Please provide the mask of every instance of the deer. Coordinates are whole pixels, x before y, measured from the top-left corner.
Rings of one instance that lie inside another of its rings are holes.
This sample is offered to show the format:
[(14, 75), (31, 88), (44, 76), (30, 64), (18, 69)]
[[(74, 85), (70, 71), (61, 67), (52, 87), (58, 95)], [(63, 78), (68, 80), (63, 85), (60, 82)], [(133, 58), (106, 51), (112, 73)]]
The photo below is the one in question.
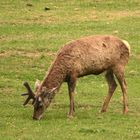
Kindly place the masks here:
[(78, 78), (89, 75), (98, 75), (105, 72), (105, 77), (108, 84), (108, 93), (106, 97), (102, 106), (101, 112), (106, 112), (111, 98), (114, 92), (117, 87), (116, 78), (121, 88), (123, 100), (123, 112), (125, 115), (128, 111), (127, 88), (127, 86), (124, 73), (125, 73), (125, 67), (128, 62), (130, 54), (130, 46), (128, 42), (117, 37), (112, 35), (93, 35), (91, 36), (83, 37), (79, 39), (69, 42), (62, 47), (58, 52), (53, 62), (44, 78), (42, 82), (38, 81), (35, 83), (35, 91), (33, 92), (28, 82), (24, 82), (24, 86), (26, 87), (27, 93), (21, 95), (24, 96), (28, 96), (23, 105), (25, 106), (31, 99), (34, 108), (33, 115), (33, 119), (40, 120), (56, 94), (59, 90), (63, 82), (66, 82), (68, 86), (68, 90), (70, 102), (70, 108), (68, 113), (68, 117), (73, 118), (75, 110), (74, 105), (74, 99), (76, 83)]

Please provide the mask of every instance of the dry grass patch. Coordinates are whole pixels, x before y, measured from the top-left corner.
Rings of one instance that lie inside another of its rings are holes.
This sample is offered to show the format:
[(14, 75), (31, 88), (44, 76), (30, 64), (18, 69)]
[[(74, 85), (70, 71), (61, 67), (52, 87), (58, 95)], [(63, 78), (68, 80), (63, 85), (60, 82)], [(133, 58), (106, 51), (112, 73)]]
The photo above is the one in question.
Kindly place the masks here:
[(29, 34), (15, 35), (7, 35), (9, 36), (6, 35), (0, 36), (0, 41), (7, 41), (5, 42), (9, 41), (8, 42), (15, 40), (21, 40), (19, 41), (24, 40), (34, 40), (38, 38), (36, 37), (35, 39), (35, 35), (34, 37), (32, 33), (27, 33)]
[(48, 56), (52, 56), (53, 57), (57, 54), (53, 52), (46, 52), (48, 51), (42, 52), (36, 51), (32, 52), (22, 51), (14, 50), (16, 51), (8, 50), (10, 51), (6, 51), (0, 52), (0, 57), (5, 57), (16, 56), (20, 56), (32, 58), (39, 58), (43, 56), (47, 57)]
[(140, 10), (136, 10), (138, 11), (119, 11), (111, 12), (107, 11), (106, 13), (106, 11), (104, 12), (108, 18), (113, 20), (116, 19), (120, 19), (126, 17), (140, 17)]
[[(69, 16), (70, 13), (65, 13), (66, 20), (65, 21), (66, 22), (78, 22), (93, 21), (101, 21), (106, 19), (111, 20), (116, 20), (127, 17), (140, 17), (140, 10), (134, 11), (111, 11), (113, 12), (107, 11), (99, 11), (101, 12), (94, 10), (89, 10), (81, 11), (80, 7), (79, 9), (77, 9), (71, 13), (72, 15), (73, 16)], [(59, 22), (60, 22), (64, 21), (64, 18), (63, 19), (59, 18)]]
[(140, 59), (140, 54), (139, 52), (136, 56), (137, 59)]
[(37, 13), (27, 12), (29, 13), (25, 16), (21, 16), (20, 18), (15, 18), (0, 20), (0, 24), (7, 24), (16, 25), (21, 24), (28, 25), (35, 24), (42, 25), (46, 25), (55, 24), (56, 22), (60, 24), (65, 22), (66, 23), (73, 22), (77, 22), (94, 21), (101, 21), (107, 18), (107, 19), (112, 20), (116, 19), (114, 20), (120, 19), (126, 17), (140, 17), (140, 10), (132, 11), (115, 11), (109, 12), (111, 11), (107, 11), (101, 10), (103, 11), (97, 11), (94, 9), (85, 10), (78, 8), (73, 9), (73, 11), (61, 12), (60, 10), (55, 16), (53, 12), (46, 12), (48, 13), (42, 12)]

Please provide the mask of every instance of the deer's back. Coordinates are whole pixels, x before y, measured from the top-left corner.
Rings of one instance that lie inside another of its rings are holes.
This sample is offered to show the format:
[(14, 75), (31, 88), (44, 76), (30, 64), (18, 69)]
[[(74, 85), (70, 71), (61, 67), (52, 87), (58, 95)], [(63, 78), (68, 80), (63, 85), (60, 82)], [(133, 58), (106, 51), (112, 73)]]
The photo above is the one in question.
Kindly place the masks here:
[(77, 72), (79, 77), (82, 76), (89, 74), (98, 74), (109, 68), (113, 67), (119, 63), (123, 65), (124, 65), (128, 62), (129, 54), (129, 50), (128, 48), (119, 38), (111, 36), (89, 36), (91, 37), (87, 37), (76, 40), (69, 43), (64, 46), (60, 51), (57, 57), (57, 59), (62, 65), (66, 66), (69, 72), (74, 71), (76, 71)]

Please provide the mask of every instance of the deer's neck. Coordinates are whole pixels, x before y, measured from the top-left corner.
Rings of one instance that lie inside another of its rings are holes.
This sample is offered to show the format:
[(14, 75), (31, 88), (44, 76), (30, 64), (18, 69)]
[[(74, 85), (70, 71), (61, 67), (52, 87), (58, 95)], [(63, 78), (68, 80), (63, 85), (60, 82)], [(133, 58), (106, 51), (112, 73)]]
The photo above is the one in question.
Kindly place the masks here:
[(45, 77), (42, 83), (42, 88), (44, 85), (47, 89), (51, 89), (57, 87), (57, 89), (59, 89), (61, 85), (64, 81), (64, 80), (66, 77), (66, 72), (64, 66), (59, 63), (57, 65), (57, 62), (53, 64), (50, 69), (48, 73)]

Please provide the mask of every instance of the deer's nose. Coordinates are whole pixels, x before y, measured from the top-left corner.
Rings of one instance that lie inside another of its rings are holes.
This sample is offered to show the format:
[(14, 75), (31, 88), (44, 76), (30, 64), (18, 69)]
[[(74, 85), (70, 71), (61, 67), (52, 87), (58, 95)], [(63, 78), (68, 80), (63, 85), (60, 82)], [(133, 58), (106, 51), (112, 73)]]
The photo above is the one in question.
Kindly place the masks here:
[(40, 120), (41, 119), (43, 115), (38, 116), (40, 117), (33, 116), (33, 119), (36, 120)]

